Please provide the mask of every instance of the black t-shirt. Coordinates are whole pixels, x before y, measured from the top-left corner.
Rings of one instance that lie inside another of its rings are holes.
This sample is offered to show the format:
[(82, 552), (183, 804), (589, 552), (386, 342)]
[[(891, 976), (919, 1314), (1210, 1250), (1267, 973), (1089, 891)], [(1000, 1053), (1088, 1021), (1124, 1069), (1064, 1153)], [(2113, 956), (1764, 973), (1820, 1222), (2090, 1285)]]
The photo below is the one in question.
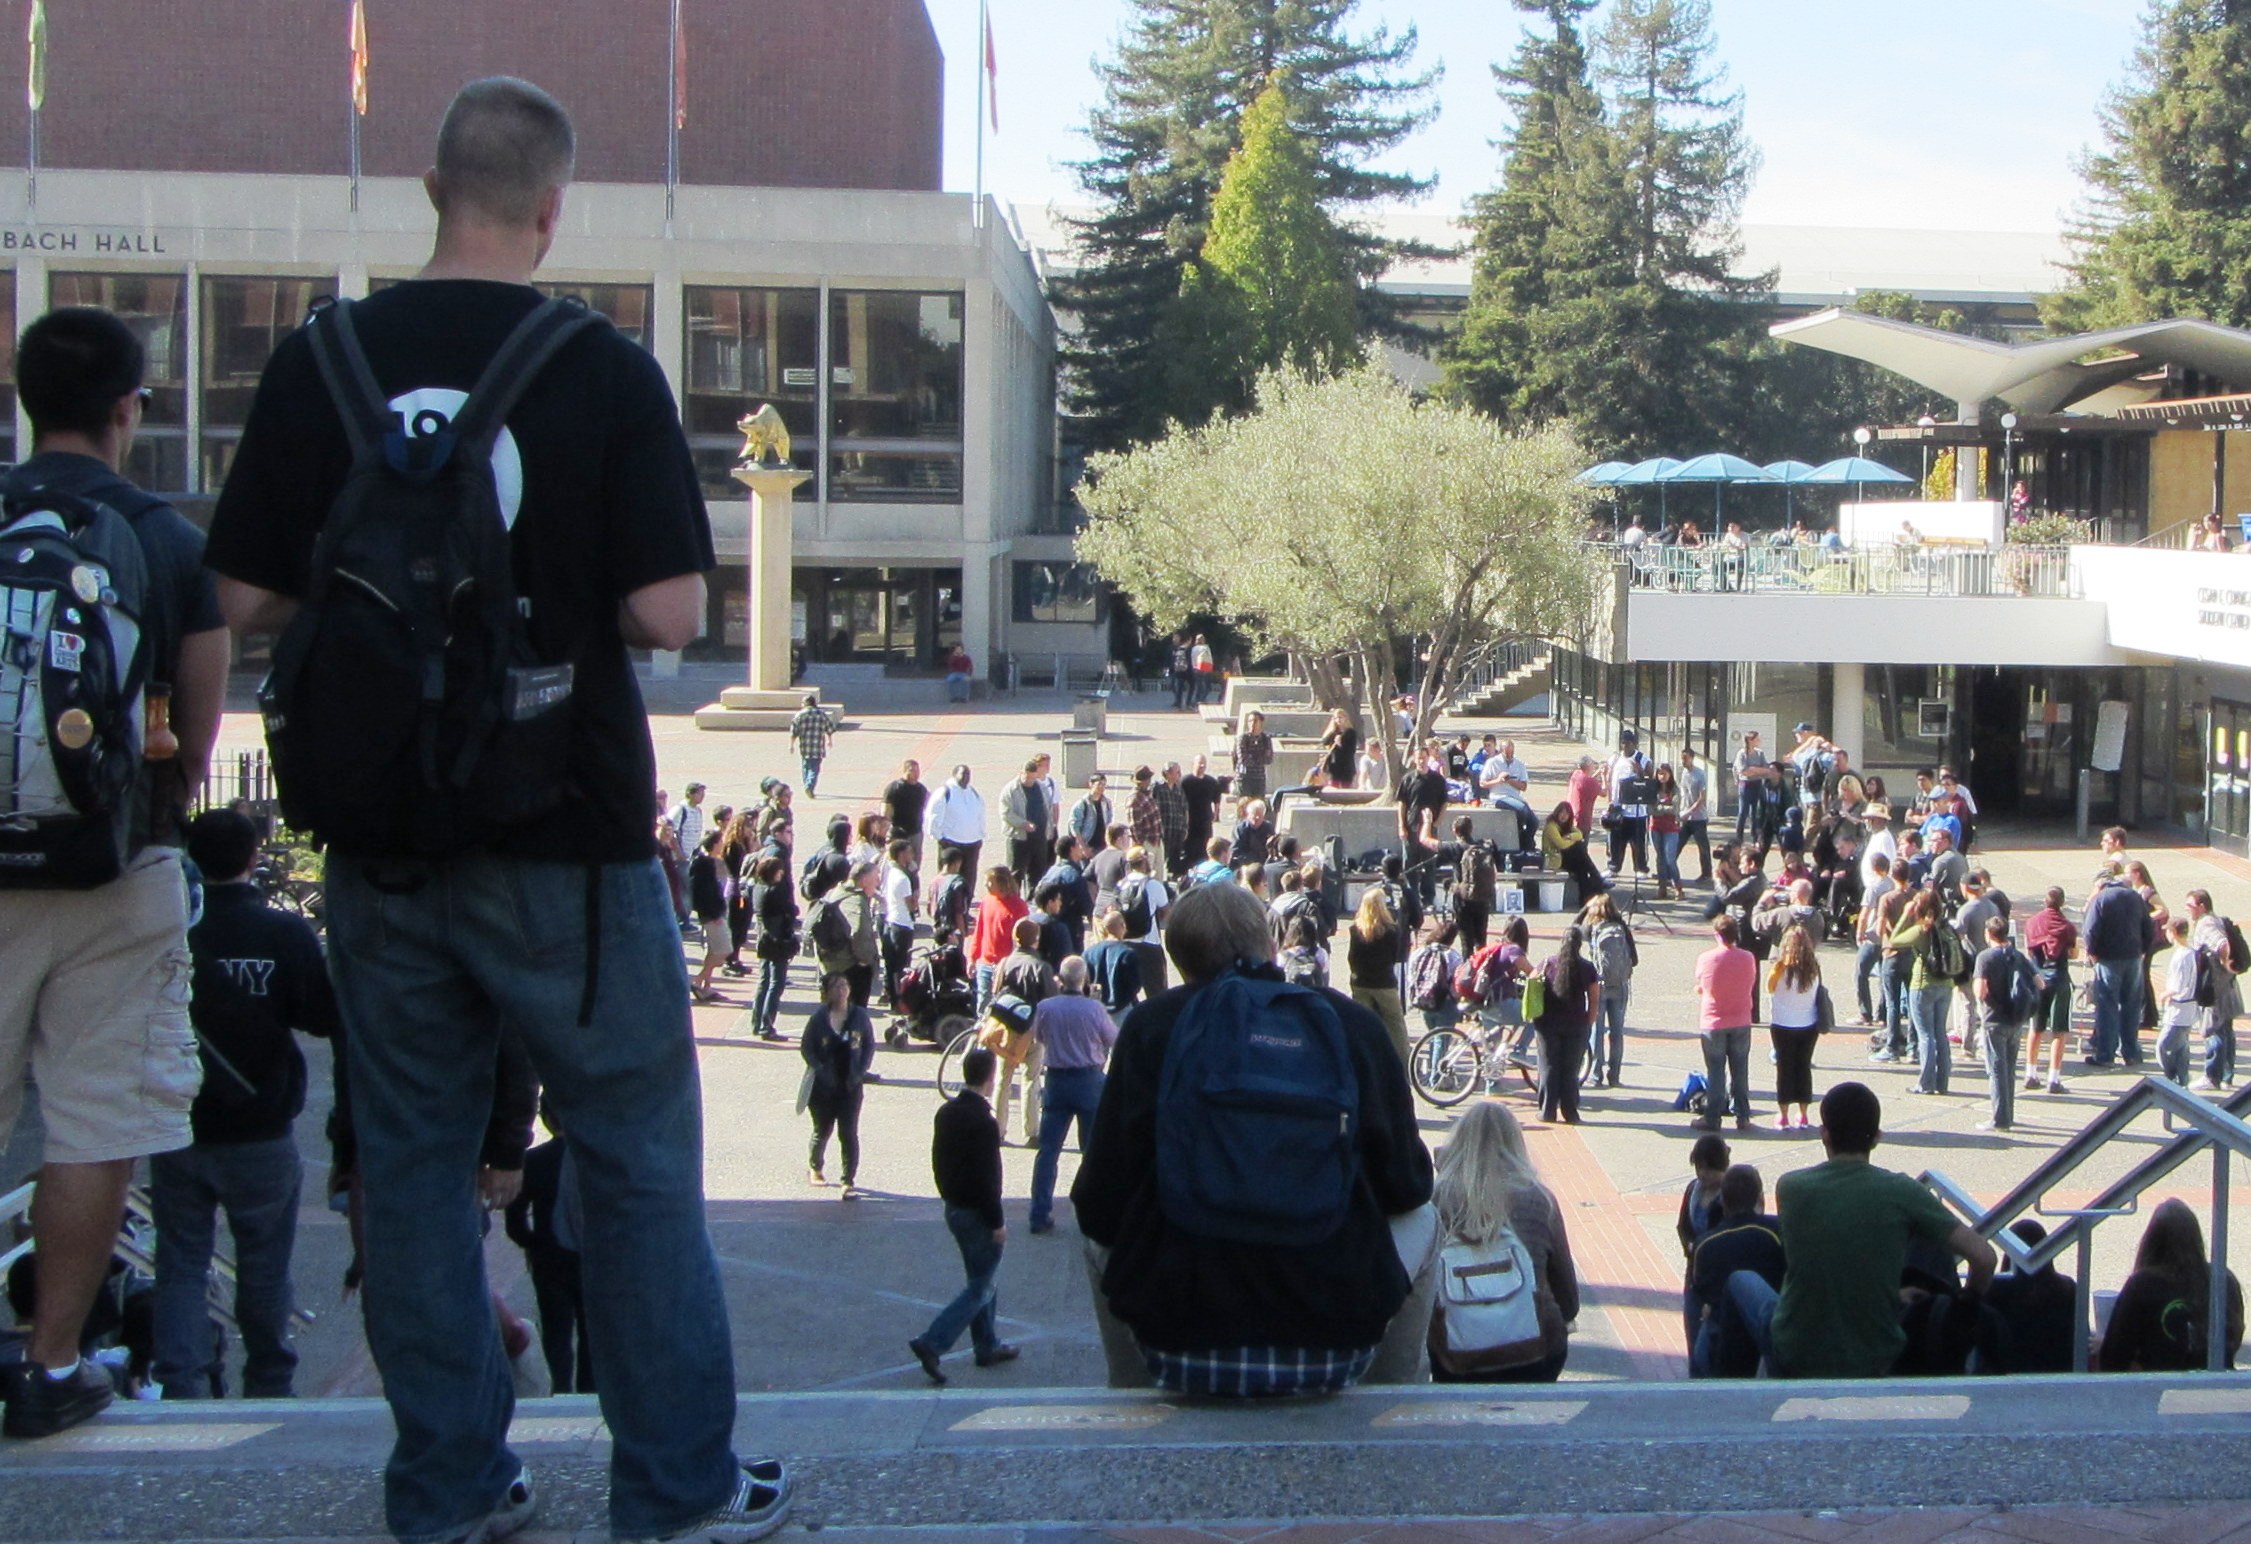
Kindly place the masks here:
[[(619, 601), (633, 591), (715, 566), (708, 519), (671, 391), (653, 357), (604, 324), (573, 338), (526, 390), (494, 450), (503, 513), (521, 511), (511, 524), (515, 584), (528, 606), (530, 639), (541, 658), (576, 666), (570, 797), (558, 811), (535, 824), (494, 835), (494, 848), (514, 856), (570, 862), (641, 862), (655, 852), (648, 798), (656, 776), (645, 711), (618, 624)], [(293, 598), (307, 589), (314, 540), (350, 466), (343, 428), (301, 329), (278, 346), (263, 376), (214, 518), (206, 561), (220, 574)], [(376, 377), (413, 433), (454, 412), (504, 339), (542, 297), (528, 286), (477, 280), (431, 280), (397, 284), (354, 306), (354, 321)]]
[(1192, 845), (1202, 844), (1212, 834), (1215, 808), (1222, 790), (1219, 779), (1209, 775), (1191, 774), (1183, 777), (1179, 785), (1188, 807), (1188, 835)]
[(911, 782), (902, 777), (894, 780), (885, 788), (883, 796), (892, 833), (895, 837), (919, 837), (923, 830), (924, 813), (929, 795), (928, 786), (918, 781)]
[[(146, 644), (147, 678), (151, 685), (176, 685), (182, 639), (225, 626), (216, 600), (214, 579), (204, 566), (204, 535), (168, 503), (143, 491), (99, 460), (71, 452), (45, 452), (33, 456), (9, 472), (3, 485), (9, 494), (29, 497), (35, 489), (48, 488), (109, 507), (125, 517), (141, 546), (147, 583), (140, 619)], [(180, 837), (173, 818), (156, 818), (155, 811), (186, 803), (185, 787), (161, 788), (160, 779), (177, 775), (177, 764), (144, 763), (132, 815), (131, 845), (137, 850), (155, 841), (177, 846)]]
[(202, 916), (188, 934), (192, 965), (191, 1016), (205, 1062), (204, 1081), (191, 1109), (191, 1126), (198, 1145), (228, 1145), (277, 1139), (288, 1134), (306, 1099), (306, 1066), (292, 1031), (328, 1037), (337, 1027), (337, 1011), (319, 942), (305, 919), (270, 909), (250, 883), (207, 885)]
[(1436, 817), (1443, 817), (1448, 806), (1448, 787), (1443, 775), (1419, 768), (1407, 774), (1398, 785), (1396, 799), (1401, 808), (1401, 817), (1411, 835), (1419, 836), (1421, 832), (1420, 812), (1427, 809)]

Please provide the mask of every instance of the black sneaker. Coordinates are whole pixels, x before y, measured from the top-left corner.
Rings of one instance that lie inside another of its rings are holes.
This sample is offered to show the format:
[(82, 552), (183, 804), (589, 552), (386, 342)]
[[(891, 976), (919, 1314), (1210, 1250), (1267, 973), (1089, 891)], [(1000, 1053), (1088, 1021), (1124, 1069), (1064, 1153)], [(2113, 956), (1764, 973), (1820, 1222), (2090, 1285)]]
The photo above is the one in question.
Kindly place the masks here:
[(779, 1459), (743, 1460), (738, 1485), (731, 1501), (718, 1511), (683, 1529), (639, 1540), (621, 1540), (618, 1544), (750, 1544), (777, 1531), (788, 1518), (793, 1499), (791, 1481)]
[(44, 1368), (29, 1365), (19, 1377), (9, 1395), (0, 1429), (9, 1438), (36, 1439), (53, 1435), (93, 1418), (113, 1402), (116, 1390), (105, 1369), (82, 1357), (71, 1375), (60, 1380), (48, 1376)]
[(918, 1338), (908, 1342), (909, 1349), (931, 1382), (937, 1386), (944, 1386), (948, 1380), (941, 1367), (940, 1358), (936, 1349), (926, 1342)]

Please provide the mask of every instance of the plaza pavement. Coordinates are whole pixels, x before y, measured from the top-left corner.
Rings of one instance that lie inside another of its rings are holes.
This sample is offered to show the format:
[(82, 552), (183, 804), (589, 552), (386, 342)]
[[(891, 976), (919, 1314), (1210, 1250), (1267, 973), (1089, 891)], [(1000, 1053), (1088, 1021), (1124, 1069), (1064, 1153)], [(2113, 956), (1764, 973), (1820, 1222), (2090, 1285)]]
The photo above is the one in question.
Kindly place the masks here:
[[(693, 1010), (706, 1094), (709, 1212), (732, 1303), (739, 1385), (746, 1390), (910, 1389), (923, 1383), (903, 1344), (958, 1287), (959, 1263), (937, 1214), (928, 1160), (936, 1055), (928, 1047), (880, 1051), (862, 1122), (864, 1201), (806, 1185), (807, 1122), (791, 1110), (802, 1066), (794, 1044), (767, 1045), (750, 1031), (747, 980), (721, 977), (723, 1001)], [(1685, 1074), (1701, 1068), (1690, 980), (1694, 956), (1708, 945), (1699, 890), (1685, 902), (1646, 905), (1623, 1089), (1590, 1093), (1580, 1128), (1540, 1125), (1526, 1090), (1508, 1088), (1544, 1177), (1562, 1199), (1586, 1293), (1566, 1379), (1682, 1376), (1678, 1258), (1672, 1227), (1693, 1132), (1670, 1104)], [(1822, 969), (1847, 1023), (1817, 1054), (1817, 1088), (1848, 1076), (1866, 1081), (1885, 1099), (1886, 1139), (1877, 1160), (1910, 1171), (1939, 1168), (1982, 1197), (1998, 1198), (2129, 1084), (2123, 1073), (2068, 1068), (2065, 1096), (2021, 1095), (2015, 1132), (1978, 1133), (1985, 1112), (1983, 1073), (1957, 1060), (1951, 1098), (1908, 1098), (1912, 1067), (1871, 1066), (1853, 1017), (1849, 949), (1824, 947)], [(816, 798), (799, 802), (801, 849), (833, 813), (858, 814), (911, 755), (935, 784), (955, 762), (968, 762), (996, 827), (999, 792), (1036, 748), (1054, 749), (1070, 700), (1052, 692), (968, 705), (946, 704), (936, 683), (886, 683), (851, 696)], [(1012, 1145), (1005, 1158), (1012, 1232), (999, 1283), (1004, 1335), (1025, 1347), (1021, 1362), (979, 1372), (957, 1351), (957, 1385), (1033, 1388), (1099, 1385), (1103, 1369), (1065, 1199), (1056, 1234), (1033, 1239), (1021, 1224), (1033, 1153)], [(690, 779), (709, 785), (707, 808), (754, 799), (760, 776), (799, 777), (784, 733), (697, 731), (686, 714), (712, 687), (693, 679), (649, 684), (660, 781), (676, 797)], [(2092, 851), (2063, 832), (1989, 831), (1977, 857), (2020, 905), (2060, 882), (2077, 906), (2093, 867)], [(1201, 722), (1152, 693), (1114, 701), (1099, 761), (1106, 771), (1187, 759), (1206, 747)], [(2138, 848), (2169, 901), (2202, 884), (2228, 914), (2251, 917), (2251, 866), (2201, 849)], [(329, 1314), (307, 1336), (306, 1392), (364, 1393), (376, 1387), (350, 1312)], [(1503, 723), (1532, 770), (1535, 805), (1555, 794), (1583, 747), (1537, 719)], [(1731, 1137), (1738, 1160), (1757, 1163), (1769, 1179), (1822, 1158), (1813, 1134), (1773, 1130), (1771, 1102), (1759, 1104), (1760, 1130)], [(2084, 1200), (2163, 1139), (2154, 1116), (2087, 1166), (2065, 1199)], [(309, 1182), (301, 1284), (337, 1279), (340, 1221), (321, 1211)], [(2114, 1291), (2128, 1270), (2140, 1224), (2128, 1217), (2097, 1232), (2095, 1286)], [(492, 1269), (528, 1314), (529, 1294), (516, 1250), (496, 1240)], [(795, 966), (781, 1026), (791, 1036), (812, 1005), (811, 970)], [(2206, 1209), (2203, 1163), (2180, 1170), (2166, 1191)], [(308, 1158), (319, 1158), (325, 1079), (316, 1073), (314, 1103), (301, 1130)], [(257, 744), (255, 717), (229, 715), (222, 748)], [(1417, 1104), (1426, 1141), (1438, 1146), (1453, 1116)], [(1535, 947), (1552, 945), (1565, 918), (1534, 915)], [(1772, 1091), (1762, 1034), (1753, 1055), (1753, 1090)], [(1076, 1158), (1067, 1152), (1058, 1191), (1067, 1194)]]

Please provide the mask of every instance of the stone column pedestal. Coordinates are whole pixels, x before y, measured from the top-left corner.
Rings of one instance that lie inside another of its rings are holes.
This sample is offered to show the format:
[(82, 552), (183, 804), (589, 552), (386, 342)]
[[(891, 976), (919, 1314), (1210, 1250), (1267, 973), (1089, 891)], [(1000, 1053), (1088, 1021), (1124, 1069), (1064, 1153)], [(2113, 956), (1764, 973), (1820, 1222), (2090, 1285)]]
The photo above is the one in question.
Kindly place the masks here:
[[(788, 466), (745, 464), (736, 466), (731, 474), (751, 491), (748, 557), (748, 683), (722, 690), (720, 701), (698, 710), (695, 717), (698, 728), (718, 730), (785, 729), (802, 704), (806, 689), (790, 685), (791, 635), (792, 531), (794, 491), (813, 474)], [(836, 704), (824, 704), (835, 715)]]

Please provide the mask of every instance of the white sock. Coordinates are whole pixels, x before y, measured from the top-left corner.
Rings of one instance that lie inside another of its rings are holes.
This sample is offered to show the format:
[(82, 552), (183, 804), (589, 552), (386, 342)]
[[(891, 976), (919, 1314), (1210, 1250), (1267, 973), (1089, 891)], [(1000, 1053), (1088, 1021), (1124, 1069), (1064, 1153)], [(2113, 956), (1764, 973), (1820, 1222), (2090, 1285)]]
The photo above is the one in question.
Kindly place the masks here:
[(80, 1366), (81, 1358), (74, 1356), (68, 1366), (46, 1369), (46, 1376), (51, 1380), (58, 1382), (64, 1381), (74, 1376)]

